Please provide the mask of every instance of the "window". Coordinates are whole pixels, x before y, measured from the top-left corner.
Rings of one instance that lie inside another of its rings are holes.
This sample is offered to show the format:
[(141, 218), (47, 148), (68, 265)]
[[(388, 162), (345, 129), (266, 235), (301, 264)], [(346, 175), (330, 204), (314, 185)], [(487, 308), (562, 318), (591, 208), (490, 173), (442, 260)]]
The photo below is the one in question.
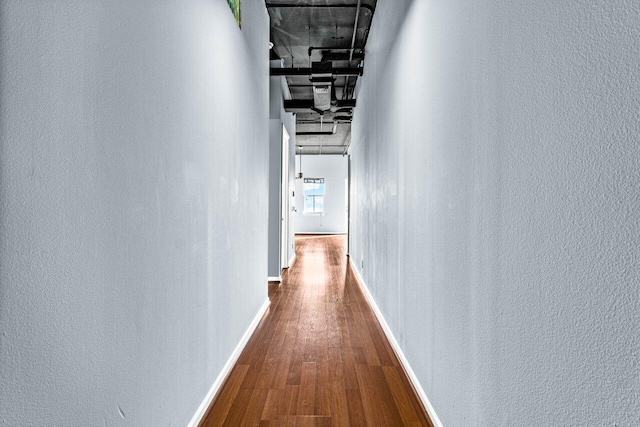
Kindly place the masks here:
[(324, 178), (304, 178), (304, 213), (324, 213), (324, 193), (325, 187), (324, 182)]

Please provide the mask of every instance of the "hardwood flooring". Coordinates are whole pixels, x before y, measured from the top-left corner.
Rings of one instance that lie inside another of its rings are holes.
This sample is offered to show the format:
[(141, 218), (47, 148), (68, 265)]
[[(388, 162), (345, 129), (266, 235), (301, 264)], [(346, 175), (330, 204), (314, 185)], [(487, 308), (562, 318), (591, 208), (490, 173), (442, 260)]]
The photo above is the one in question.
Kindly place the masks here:
[(348, 266), (345, 250), (346, 236), (296, 236), (296, 261), (284, 274), (281, 286), (270, 286), (271, 305), (217, 396), (201, 426), (432, 426), (430, 421)]

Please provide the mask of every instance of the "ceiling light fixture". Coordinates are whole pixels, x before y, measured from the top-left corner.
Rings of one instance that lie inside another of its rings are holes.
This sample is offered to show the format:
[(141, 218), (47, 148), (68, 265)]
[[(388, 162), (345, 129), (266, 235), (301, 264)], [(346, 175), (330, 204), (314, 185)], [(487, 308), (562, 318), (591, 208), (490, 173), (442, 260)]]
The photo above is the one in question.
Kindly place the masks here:
[(302, 167), (302, 159), (301, 155), (302, 155), (303, 146), (298, 146), (299, 148), (299, 172), (296, 176), (296, 179), (301, 179), (303, 178)]

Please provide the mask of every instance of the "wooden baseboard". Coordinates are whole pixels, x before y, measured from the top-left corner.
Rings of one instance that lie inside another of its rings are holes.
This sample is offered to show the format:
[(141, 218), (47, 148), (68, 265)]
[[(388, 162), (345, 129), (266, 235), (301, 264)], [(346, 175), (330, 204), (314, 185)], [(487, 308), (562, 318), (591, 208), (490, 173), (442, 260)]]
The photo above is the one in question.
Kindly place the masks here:
[(431, 420), (435, 427), (443, 427), (442, 423), (439, 419), (416, 375), (403, 352), (378, 306), (355, 264), (349, 256), (349, 261), (351, 268), (355, 275), (358, 283), (383, 330), (396, 355), (401, 363), (415, 390), (423, 404)]
[(189, 423), (187, 427), (198, 427), (206, 416), (213, 402), (216, 395), (221, 388), (234, 366), (251, 336), (257, 327), (265, 313), (269, 307), (270, 301), (266, 300), (256, 315), (233, 352), (220, 373)]

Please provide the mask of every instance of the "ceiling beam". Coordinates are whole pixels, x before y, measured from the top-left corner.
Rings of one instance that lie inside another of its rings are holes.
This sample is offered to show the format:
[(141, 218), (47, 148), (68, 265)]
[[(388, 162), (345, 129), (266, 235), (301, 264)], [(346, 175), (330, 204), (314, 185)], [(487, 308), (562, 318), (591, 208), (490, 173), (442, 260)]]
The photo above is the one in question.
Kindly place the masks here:
[[(347, 8), (356, 9), (360, 6), (357, 4), (316, 4), (312, 5), (308, 4), (282, 3), (266, 3), (266, 8), (314, 8), (318, 9), (325, 8)], [(361, 4), (360, 7), (365, 9), (373, 13), (374, 9), (371, 5)]]
[[(314, 105), (313, 100), (285, 100), (284, 105), (285, 111), (290, 112), (299, 112), (302, 110), (308, 110), (313, 111)], [(355, 108), (356, 104), (355, 98), (350, 100), (338, 100), (336, 106), (339, 108)]]
[[(270, 76), (311, 76), (313, 73), (311, 68), (270, 68)], [(363, 67), (357, 67), (355, 68), (333, 68), (330, 73), (335, 76), (363, 76)]]

